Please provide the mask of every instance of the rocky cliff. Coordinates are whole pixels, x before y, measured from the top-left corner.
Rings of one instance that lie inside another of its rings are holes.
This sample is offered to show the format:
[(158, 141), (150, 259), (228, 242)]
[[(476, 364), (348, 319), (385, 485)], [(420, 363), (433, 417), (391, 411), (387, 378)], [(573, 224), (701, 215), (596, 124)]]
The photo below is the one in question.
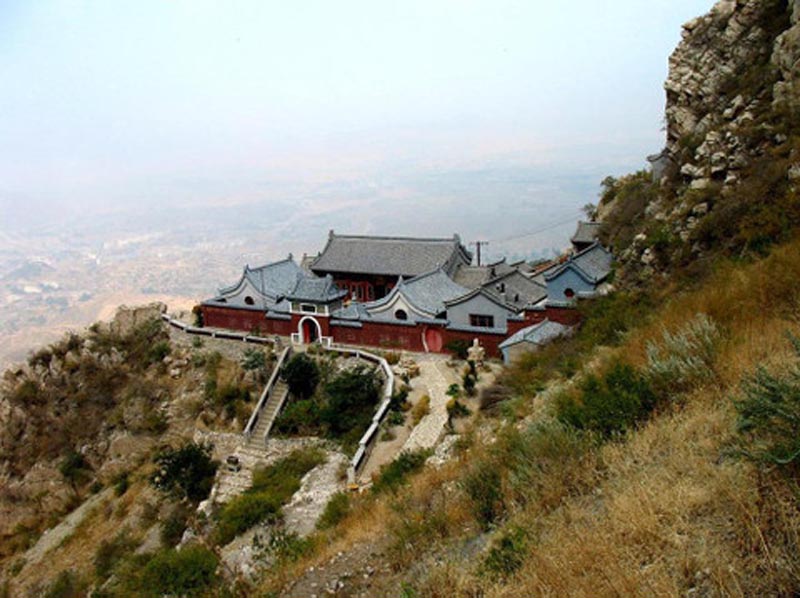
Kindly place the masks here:
[(628, 269), (645, 276), (720, 250), (743, 252), (758, 249), (790, 233), (800, 212), (795, 184), (800, 178), (800, 90), (796, 81), (800, 66), (800, 3), (796, 0), (719, 0), (709, 13), (684, 24), (681, 41), (669, 60), (669, 73), (666, 83), (666, 147), (660, 155), (651, 157), (653, 181), (641, 173), (618, 179), (607, 179), (599, 213), (607, 222), (605, 240), (616, 247)]

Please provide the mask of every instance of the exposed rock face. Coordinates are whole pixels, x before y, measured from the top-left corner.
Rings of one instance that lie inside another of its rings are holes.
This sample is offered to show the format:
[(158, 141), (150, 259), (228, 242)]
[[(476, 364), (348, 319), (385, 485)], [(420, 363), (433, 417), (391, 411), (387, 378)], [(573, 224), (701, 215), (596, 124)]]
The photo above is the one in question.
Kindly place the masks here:
[[(667, 150), (685, 181), (695, 189), (706, 189), (713, 181), (730, 185), (737, 181), (737, 172), (747, 165), (754, 154), (763, 150), (763, 138), (752, 139), (750, 128), (768, 126), (763, 116), (774, 109), (798, 105), (798, 88), (795, 82), (800, 66), (800, 0), (720, 0), (707, 15), (692, 20), (683, 26), (683, 39), (670, 58), (668, 79), (665, 84), (667, 95)], [(781, 143), (781, 138), (770, 140)]]
[(146, 322), (155, 319), (160, 319), (162, 313), (166, 313), (167, 307), (164, 303), (155, 302), (144, 306), (130, 307), (122, 305), (118, 308), (112, 321), (107, 325), (110, 332), (117, 335), (122, 336), (126, 335)]

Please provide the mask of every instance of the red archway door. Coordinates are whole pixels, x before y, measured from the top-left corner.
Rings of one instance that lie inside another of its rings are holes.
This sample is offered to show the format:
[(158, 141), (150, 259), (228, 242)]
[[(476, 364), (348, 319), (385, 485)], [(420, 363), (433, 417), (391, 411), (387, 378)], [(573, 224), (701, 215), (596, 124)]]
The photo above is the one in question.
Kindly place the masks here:
[(303, 322), (302, 328), (303, 340), (304, 344), (309, 344), (314, 342), (318, 339), (318, 335), (317, 326), (315, 322), (309, 319)]
[(439, 329), (430, 327), (426, 329), (424, 333), (425, 344), (429, 352), (441, 352), (443, 347), (443, 337), (441, 332)]

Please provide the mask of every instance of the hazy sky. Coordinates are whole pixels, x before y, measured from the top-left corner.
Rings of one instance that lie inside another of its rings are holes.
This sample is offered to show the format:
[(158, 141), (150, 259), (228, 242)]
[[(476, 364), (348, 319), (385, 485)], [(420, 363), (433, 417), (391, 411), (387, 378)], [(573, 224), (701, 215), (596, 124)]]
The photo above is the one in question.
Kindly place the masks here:
[[(268, 189), (319, 189), (321, 185), (370, 185), (383, 178), (428, 176), (434, 173), (528, 167), (561, 175), (624, 171), (643, 166), (643, 155), (660, 149), (667, 58), (680, 38), (680, 24), (710, 9), (711, 0), (576, 0), (564, 2), (534, 0), (268, 1), (138, 0), (134, 2), (0, 0), (0, 207), (24, 203), (36, 210), (68, 206), (126, 206), (137, 202), (190, 201), (197, 204), (268, 199)], [(349, 201), (338, 190), (331, 201)]]

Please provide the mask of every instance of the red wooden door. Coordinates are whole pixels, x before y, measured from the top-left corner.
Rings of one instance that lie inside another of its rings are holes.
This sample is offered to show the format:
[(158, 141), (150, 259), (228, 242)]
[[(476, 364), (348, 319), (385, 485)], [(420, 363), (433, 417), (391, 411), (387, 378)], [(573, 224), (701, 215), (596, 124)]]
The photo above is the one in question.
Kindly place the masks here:
[(425, 343), (429, 352), (441, 352), (443, 345), (443, 337), (441, 331), (436, 328), (427, 328), (424, 333)]

